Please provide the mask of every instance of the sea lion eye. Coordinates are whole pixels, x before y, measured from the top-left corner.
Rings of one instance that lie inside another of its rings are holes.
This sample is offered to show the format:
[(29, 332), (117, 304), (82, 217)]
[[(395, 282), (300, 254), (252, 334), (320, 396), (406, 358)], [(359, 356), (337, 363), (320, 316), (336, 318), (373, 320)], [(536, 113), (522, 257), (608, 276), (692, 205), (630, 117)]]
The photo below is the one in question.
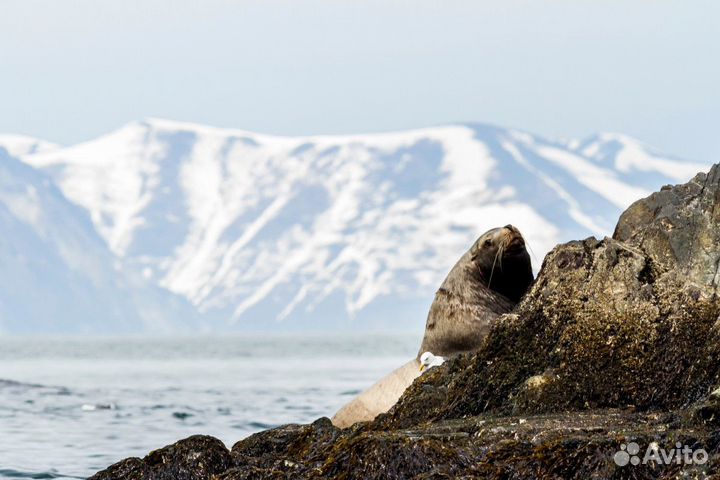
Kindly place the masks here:
[(484, 246), (487, 247), (491, 246), (492, 244), (492, 243), (491, 239), (486, 239), (483, 243)]

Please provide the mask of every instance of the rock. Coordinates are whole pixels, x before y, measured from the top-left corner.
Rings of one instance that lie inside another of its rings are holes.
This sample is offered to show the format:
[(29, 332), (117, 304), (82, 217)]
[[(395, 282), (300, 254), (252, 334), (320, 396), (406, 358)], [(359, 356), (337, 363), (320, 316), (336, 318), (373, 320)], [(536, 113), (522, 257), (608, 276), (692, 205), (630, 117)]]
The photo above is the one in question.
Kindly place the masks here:
[(130, 458), (122, 461), (92, 476), (90, 480), (185, 480), (209, 480), (216, 474), (223, 473), (232, 466), (232, 458), (229, 451), (221, 441), (209, 436), (195, 435), (150, 453), (144, 459)]
[[(290, 425), (256, 434), (234, 445), (231, 455), (212, 442), (185, 445), (181, 442), (139, 459), (127, 459), (93, 478), (211, 478), (233, 480), (252, 478), (653, 478), (697, 478), (720, 473), (720, 303), (718, 299), (720, 256), (720, 167), (714, 166), (708, 174), (700, 174), (686, 184), (666, 188), (630, 206), (621, 216), (612, 238), (579, 240), (560, 245), (546, 256), (535, 284), (513, 312), (499, 318), (479, 352), (454, 358), (417, 379), (392, 410), (373, 421), (338, 431), (326, 418), (309, 425)], [(707, 454), (706, 464), (619, 465), (616, 459), (629, 461), (628, 445), (672, 449), (678, 443)], [(202, 464), (189, 460), (188, 451), (204, 455)]]
[(135, 456), (121, 461), (94, 475), (88, 480), (115, 479), (142, 480), (152, 478), (150, 471), (143, 461)]
[[(324, 458), (317, 458), (311, 453), (321, 446), (331, 444), (338, 438), (340, 430), (332, 424), (328, 418), (322, 418), (309, 425), (288, 425), (253, 435), (236, 443), (231, 450), (235, 465), (242, 468), (249, 467), (263, 468), (272, 471), (291, 473), (300, 470), (310, 470), (318, 468), (323, 464)], [(243, 478), (229, 475), (228, 479)]]
[[(532, 413), (632, 405), (645, 409), (667, 409), (686, 406), (707, 397), (720, 378), (720, 303), (717, 298), (717, 270), (720, 259), (720, 169), (716, 165), (708, 175), (700, 174), (689, 183), (662, 191), (633, 204), (621, 217), (614, 238), (577, 240), (557, 247), (547, 255), (534, 286), (514, 312), (498, 320), (484, 346), (472, 359), (455, 359), (451, 374), (425, 377), (417, 381), (383, 421), (386, 427), (401, 427), (421, 421), (455, 418), (483, 413), (504, 414)], [(443, 399), (425, 394), (428, 385), (445, 392)], [(527, 380), (544, 378), (535, 388), (529, 388)]]

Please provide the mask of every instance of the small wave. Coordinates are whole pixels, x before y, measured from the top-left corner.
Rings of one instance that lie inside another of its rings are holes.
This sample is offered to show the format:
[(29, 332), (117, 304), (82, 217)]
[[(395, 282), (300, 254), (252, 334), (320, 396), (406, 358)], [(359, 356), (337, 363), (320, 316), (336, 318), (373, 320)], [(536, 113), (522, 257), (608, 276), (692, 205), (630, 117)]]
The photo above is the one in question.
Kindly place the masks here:
[(259, 422), (251, 422), (246, 425), (254, 429), (263, 429), (263, 430), (277, 427), (279, 425), (270, 424)]
[(107, 404), (84, 404), (81, 406), (81, 410), (86, 411), (109, 410), (117, 410), (117, 405), (113, 403)]
[(361, 392), (361, 390), (349, 390), (347, 391), (341, 392), (341, 394), (339, 395), (346, 396), (351, 396), (359, 395)]
[(0, 469), (0, 477), (5, 478), (15, 478), (38, 479), (81, 479), (85, 477), (70, 476), (54, 472), (27, 472), (10, 469)]
[(195, 416), (194, 415), (194, 414), (186, 412), (173, 412), (172, 416), (178, 419), (183, 420), (187, 419), (187, 418)]
[(0, 388), (6, 388), (11, 387), (16, 388), (20, 387), (21, 388), (47, 388), (43, 385), (39, 384), (27, 383), (13, 380), (5, 379), (0, 379)]
[(65, 387), (47, 387), (52, 389), (54, 390), (48, 394), (52, 394), (62, 396), (68, 396), (72, 395), (72, 391), (69, 389)]
[(6, 389), (11, 390), (14, 392), (22, 392), (30, 390), (40, 390), (39, 395), (60, 395), (65, 396), (73, 394), (67, 387), (59, 386), (52, 386), (34, 383), (30, 383), (7, 379), (0, 379), (0, 389)]

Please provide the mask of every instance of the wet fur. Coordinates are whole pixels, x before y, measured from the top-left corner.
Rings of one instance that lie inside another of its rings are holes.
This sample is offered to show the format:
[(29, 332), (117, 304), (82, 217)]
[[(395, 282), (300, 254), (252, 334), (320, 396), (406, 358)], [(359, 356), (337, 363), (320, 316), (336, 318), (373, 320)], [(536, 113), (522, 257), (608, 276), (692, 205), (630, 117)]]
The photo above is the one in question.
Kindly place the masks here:
[(389, 410), (397, 401), (405, 390), (420, 373), (419, 356), (426, 351), (446, 357), (475, 350), (479, 347), (489, 331), (492, 324), (501, 314), (509, 312), (529, 286), (533, 279), (529, 256), (519, 231), (510, 225), (491, 230), (482, 235), (454, 266), (436, 293), (428, 315), (424, 339), (417, 357), (380, 380), (342, 408), (332, 419), (334, 425), (344, 428), (361, 421), (368, 421)]
[(425, 335), (417, 357), (426, 351), (443, 356), (451, 356), (475, 350), (480, 347), (492, 324), (499, 316), (512, 310), (533, 280), (530, 258), (526, 250), (520, 233), (512, 225), (490, 230), (481, 236), (454, 266), (436, 293), (427, 318)]

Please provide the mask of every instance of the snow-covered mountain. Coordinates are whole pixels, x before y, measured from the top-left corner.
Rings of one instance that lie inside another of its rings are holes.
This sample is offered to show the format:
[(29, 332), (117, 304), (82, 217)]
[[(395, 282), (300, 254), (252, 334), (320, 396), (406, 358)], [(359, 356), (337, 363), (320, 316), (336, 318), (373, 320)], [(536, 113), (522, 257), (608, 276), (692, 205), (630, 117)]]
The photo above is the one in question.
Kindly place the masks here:
[(456, 125), (373, 135), (281, 137), (153, 119), (131, 124), (89, 142), (62, 148), (50, 145), (14, 147), (23, 161), (51, 177), (68, 199), (85, 209), (123, 271), (140, 274), (149, 282), (188, 299), (208, 323), (217, 327), (230, 322), (241, 328), (273, 328), (276, 321), (287, 329), (340, 328), (421, 328), (434, 291), (451, 266), (479, 234), (491, 227), (512, 223), (523, 231), (533, 252), (536, 269), (549, 248), (563, 240), (610, 234), (621, 209), (664, 184), (683, 182), (709, 166), (672, 159), (627, 136), (606, 133), (580, 141), (551, 141), (525, 132), (486, 125)]
[(0, 145), (5, 151), (9, 155), (13, 157), (19, 157), (36, 153), (46, 152), (61, 148), (59, 145), (29, 136), (13, 134), (0, 134)]
[(116, 258), (96, 232), (86, 212), (66, 199), (49, 178), (9, 155), (4, 148), (0, 147), (0, 288), (0, 333), (58, 333), (162, 331), (164, 327), (187, 330), (195, 315), (185, 300), (160, 289), (135, 275), (121, 273)]
[(708, 165), (688, 162), (680, 159), (667, 156), (658, 150), (644, 143), (622, 134), (614, 133), (603, 133), (586, 138), (581, 141), (570, 142), (569, 146), (578, 153), (616, 171), (626, 182), (642, 186), (647, 189), (654, 190), (663, 182), (686, 182), (689, 178), (688, 173), (695, 171), (707, 170)]

